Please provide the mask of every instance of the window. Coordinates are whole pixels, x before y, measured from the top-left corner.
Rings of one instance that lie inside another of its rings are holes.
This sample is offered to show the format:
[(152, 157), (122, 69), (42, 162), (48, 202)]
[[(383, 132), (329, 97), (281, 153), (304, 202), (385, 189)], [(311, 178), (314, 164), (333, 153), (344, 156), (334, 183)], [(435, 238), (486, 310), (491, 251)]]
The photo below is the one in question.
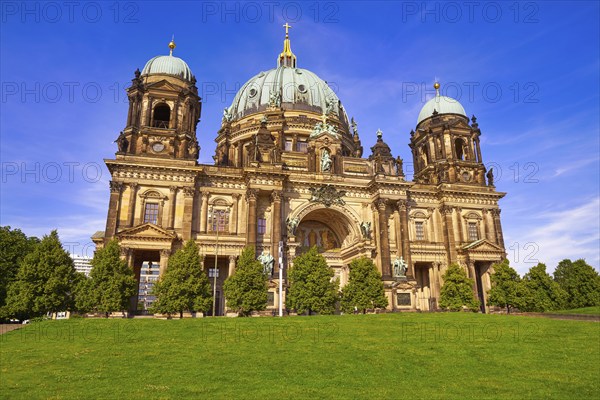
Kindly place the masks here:
[(272, 292), (268, 292), (267, 306), (271, 306), (270, 307), (274, 306), (274, 293)]
[(285, 143), (285, 151), (292, 151), (293, 149), (293, 144), (292, 140), (286, 140)]
[(468, 225), (468, 235), (469, 241), (475, 241), (479, 239), (477, 223), (475, 222), (469, 222)]
[(218, 229), (218, 232), (228, 232), (229, 222), (229, 213), (227, 209), (218, 209), (216, 210), (212, 210), (211, 223), (211, 230), (215, 233)]
[(266, 232), (266, 219), (264, 218), (258, 218), (258, 234), (265, 234)]
[(296, 144), (296, 151), (304, 153), (307, 153), (307, 142), (302, 141), (298, 141)]
[(424, 231), (424, 223), (422, 222), (415, 222), (415, 228), (416, 236), (416, 240), (425, 240)]
[(457, 159), (462, 160), (464, 160), (464, 143), (462, 139), (459, 138), (455, 140), (455, 147), (456, 155)]
[(216, 275), (217, 279), (219, 276), (219, 269), (217, 268), (209, 268), (208, 270), (208, 274), (209, 278), (214, 278), (216, 273)]
[(170, 109), (168, 105), (164, 104), (159, 104), (154, 109), (154, 114), (153, 127), (160, 128), (168, 129), (169, 127), (170, 113)]
[(144, 223), (148, 223), (157, 224), (158, 220), (158, 218), (159, 204), (155, 203), (146, 203), (145, 206), (144, 219)]

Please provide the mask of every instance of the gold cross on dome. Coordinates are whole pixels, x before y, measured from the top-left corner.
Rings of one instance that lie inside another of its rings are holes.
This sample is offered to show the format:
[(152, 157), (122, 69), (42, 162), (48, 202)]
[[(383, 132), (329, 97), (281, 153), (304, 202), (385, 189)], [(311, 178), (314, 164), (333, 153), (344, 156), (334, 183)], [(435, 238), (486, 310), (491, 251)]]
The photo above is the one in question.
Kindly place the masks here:
[(291, 26), (286, 22), (285, 25), (282, 26), (286, 29), (286, 36), (288, 36), (289, 30), (289, 28), (293, 27)]

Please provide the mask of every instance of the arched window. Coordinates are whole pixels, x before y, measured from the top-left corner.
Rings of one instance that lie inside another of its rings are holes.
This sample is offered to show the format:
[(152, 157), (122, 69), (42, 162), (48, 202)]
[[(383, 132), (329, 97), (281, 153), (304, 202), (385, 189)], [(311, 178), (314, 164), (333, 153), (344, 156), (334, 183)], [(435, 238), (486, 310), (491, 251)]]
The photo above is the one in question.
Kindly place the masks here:
[(455, 145), (456, 157), (461, 160), (464, 160), (464, 142), (462, 139), (458, 138), (459, 139), (455, 139)]
[(170, 114), (170, 107), (166, 104), (163, 103), (158, 105), (154, 108), (153, 121), (153, 127), (166, 129), (169, 128)]

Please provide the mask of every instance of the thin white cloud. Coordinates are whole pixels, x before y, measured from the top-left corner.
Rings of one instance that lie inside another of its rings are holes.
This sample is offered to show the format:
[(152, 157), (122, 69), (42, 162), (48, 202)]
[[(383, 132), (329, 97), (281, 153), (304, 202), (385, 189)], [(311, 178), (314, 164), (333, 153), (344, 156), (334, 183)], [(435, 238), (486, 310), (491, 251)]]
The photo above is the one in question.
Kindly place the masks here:
[(520, 224), (516, 231), (508, 231), (506, 239), (507, 254), (512, 263), (522, 275), (539, 261), (546, 264), (549, 271), (553, 270), (560, 261), (566, 258), (573, 259), (584, 258), (589, 264), (598, 269), (600, 262), (600, 197), (596, 197), (574, 207), (559, 211), (544, 211), (531, 215), (527, 224)]

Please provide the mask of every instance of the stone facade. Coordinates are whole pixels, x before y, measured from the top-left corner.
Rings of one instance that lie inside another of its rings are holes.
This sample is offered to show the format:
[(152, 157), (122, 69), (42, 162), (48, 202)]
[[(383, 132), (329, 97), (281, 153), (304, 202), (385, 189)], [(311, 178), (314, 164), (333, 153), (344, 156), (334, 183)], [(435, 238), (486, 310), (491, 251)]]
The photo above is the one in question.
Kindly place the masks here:
[[(272, 95), (267, 104), (256, 103), (251, 109), (225, 109), (221, 128), (216, 136), (215, 164), (199, 164), (196, 134), (201, 108), (195, 78), (190, 80), (168, 73), (136, 73), (128, 92), (129, 108), (126, 126), (117, 139), (118, 150), (114, 159), (105, 160), (112, 177), (106, 229), (92, 237), (99, 246), (114, 237), (118, 238), (124, 256), (139, 277), (142, 262), (159, 263), (161, 274), (167, 267), (168, 257), (190, 238), (198, 243), (207, 273), (217, 265), (218, 315), (227, 312), (221, 288), (225, 279), (235, 271), (236, 259), (245, 245), (255, 245), (257, 256), (267, 249), (278, 261), (278, 242), (284, 241), (284, 282), (296, 256), (315, 244), (344, 286), (347, 282), (349, 262), (363, 255), (373, 259), (382, 275), (390, 310), (435, 310), (438, 304), (443, 273), (450, 263), (459, 262), (475, 281), (474, 290), (485, 304), (485, 292), (489, 289), (491, 265), (505, 257), (498, 202), (505, 194), (495, 191), (492, 175), (485, 171), (479, 142), (480, 130), (475, 119), (459, 113), (434, 112), (409, 133), (415, 171), (413, 182), (405, 179), (402, 159), (393, 156), (380, 131), (368, 157), (364, 157), (357, 124), (349, 121), (340, 102), (333, 107), (327, 98), (320, 106), (297, 91), (295, 101)], [(278, 271), (281, 267), (277, 261), (269, 285), (273, 296), (268, 309), (277, 310)], [(407, 263), (406, 278), (394, 277), (393, 262), (400, 257)], [(282, 52), (278, 69), (295, 68), (295, 55), (291, 66)], [(132, 298), (132, 310), (138, 308)]]

